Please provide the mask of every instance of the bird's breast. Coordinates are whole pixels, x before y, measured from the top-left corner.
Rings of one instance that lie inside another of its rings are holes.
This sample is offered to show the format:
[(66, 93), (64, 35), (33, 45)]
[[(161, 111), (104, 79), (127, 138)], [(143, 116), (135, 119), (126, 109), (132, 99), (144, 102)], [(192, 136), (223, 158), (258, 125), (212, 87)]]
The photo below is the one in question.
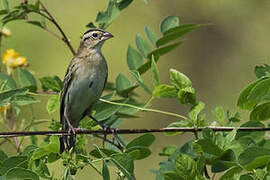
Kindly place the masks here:
[(107, 75), (107, 68), (106, 64), (96, 64), (86, 63), (79, 67), (78, 67), (75, 73), (66, 98), (67, 104), (69, 104), (69, 108), (70, 114), (72, 117), (72, 119), (80, 119), (83, 113), (97, 102), (101, 95), (103, 90)]

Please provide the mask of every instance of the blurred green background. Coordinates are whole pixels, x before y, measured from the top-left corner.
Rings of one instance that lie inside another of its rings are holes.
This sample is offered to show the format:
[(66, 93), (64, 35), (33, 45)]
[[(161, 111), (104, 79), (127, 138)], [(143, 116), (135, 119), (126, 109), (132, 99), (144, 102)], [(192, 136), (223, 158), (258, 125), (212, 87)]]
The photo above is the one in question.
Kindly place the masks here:
[[(221, 104), (225, 109), (229, 109), (233, 112), (238, 111), (236, 107), (236, 100), (242, 89), (255, 78), (253, 74), (253, 66), (268, 62), (270, 54), (268, 47), (270, 40), (269, 30), (270, 26), (270, 1), (264, 0), (259, 1), (249, 0), (169, 0), (148, 0), (148, 5), (142, 0), (136, 0), (116, 19), (108, 29), (116, 37), (104, 44), (103, 52), (108, 62), (109, 68), (109, 81), (114, 81), (119, 72), (130, 75), (126, 62), (126, 51), (129, 44), (135, 47), (135, 35), (139, 33), (144, 35), (144, 26), (148, 25), (154, 32), (159, 33), (159, 25), (162, 19), (169, 15), (176, 15), (180, 17), (180, 23), (211, 23), (211, 25), (198, 29), (186, 36), (185, 43), (169, 54), (162, 57), (158, 64), (162, 83), (168, 82), (170, 68), (176, 69), (190, 77), (197, 92), (198, 99), (206, 103), (207, 120), (214, 120), (210, 110)], [(2, 51), (13, 48), (22, 55), (26, 57), (30, 65), (29, 69), (38, 77), (57, 74), (62, 79), (72, 55), (65, 45), (43, 30), (20, 21), (15, 21), (6, 26), (12, 30), (12, 37), (3, 40)], [(70, 39), (73, 46), (77, 48), (82, 34), (86, 29), (85, 25), (94, 20), (98, 11), (103, 10), (107, 7), (108, 0), (48, 0), (44, 2), (49, 10), (56, 18)], [(163, 158), (159, 157), (158, 153), (165, 145), (172, 144), (180, 145), (192, 136), (187, 134), (171, 137), (156, 133), (156, 142), (151, 146), (152, 156), (135, 163), (135, 173), (138, 180), (149, 179), (154, 179), (154, 175), (149, 170), (158, 168), (158, 164)], [(126, 120), (120, 128), (161, 128), (176, 120), (170, 117), (152, 113), (139, 113), (140, 118)], [(152, 107), (173, 112), (185, 114), (187, 109), (175, 100), (165, 99), (153, 100)], [(46, 111), (46, 97), (42, 97), (42, 103), (32, 107), (34, 114), (33, 118), (58, 118), (58, 112), (49, 116)], [(78, 172), (78, 179), (102, 179), (92, 168), (86, 168)], [(52, 172), (56, 174), (62, 174), (59, 164), (51, 165)], [(141, 95), (140, 100), (144, 103), (149, 97), (139, 88), (137, 92)], [(30, 118), (31, 107), (27, 107), (22, 111), (23, 117)], [(147, 84), (151, 84), (151, 72), (143, 76)], [(125, 135), (126, 139), (130, 139), (136, 135)], [(6, 144), (5, 149), (11, 153), (10, 147)], [(17, 0), (10, 0), (14, 4), (20, 2)], [(43, 125), (42, 129), (47, 129), (49, 125)], [(16, 121), (20, 123), (21, 117)]]

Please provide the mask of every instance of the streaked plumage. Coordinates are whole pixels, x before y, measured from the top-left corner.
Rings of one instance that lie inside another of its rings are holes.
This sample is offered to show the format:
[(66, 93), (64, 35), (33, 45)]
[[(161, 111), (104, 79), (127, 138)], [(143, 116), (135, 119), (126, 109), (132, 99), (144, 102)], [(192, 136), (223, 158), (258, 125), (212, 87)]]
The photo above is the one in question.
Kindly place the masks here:
[[(107, 40), (113, 36), (109, 33), (100, 29), (93, 29), (86, 32), (83, 36), (77, 53), (70, 63), (65, 76), (63, 86), (61, 93), (60, 104), (60, 119), (62, 126), (62, 130), (66, 130), (73, 131), (73, 127), (77, 128), (81, 119), (87, 115), (91, 115), (92, 109), (95, 105), (101, 95), (107, 80), (107, 65), (106, 61), (101, 52), (101, 48), (105, 40)], [(69, 151), (75, 145), (76, 135), (70, 136), (64, 136), (60, 138), (60, 149), (61, 153), (65, 150)], [(68, 119), (70, 123), (69, 126)]]

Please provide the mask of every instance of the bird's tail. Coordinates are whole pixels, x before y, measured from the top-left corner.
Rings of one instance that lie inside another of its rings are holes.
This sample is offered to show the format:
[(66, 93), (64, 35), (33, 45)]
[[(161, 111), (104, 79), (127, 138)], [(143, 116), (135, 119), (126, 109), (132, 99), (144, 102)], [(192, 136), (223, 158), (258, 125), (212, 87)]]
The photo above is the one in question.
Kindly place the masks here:
[[(75, 148), (76, 140), (76, 135), (70, 135), (68, 136), (60, 136), (60, 153), (63, 153), (64, 151), (69, 152), (72, 147), (74, 152)], [(69, 130), (69, 127), (65, 119), (63, 122), (62, 120), (62, 130), (65, 131)]]

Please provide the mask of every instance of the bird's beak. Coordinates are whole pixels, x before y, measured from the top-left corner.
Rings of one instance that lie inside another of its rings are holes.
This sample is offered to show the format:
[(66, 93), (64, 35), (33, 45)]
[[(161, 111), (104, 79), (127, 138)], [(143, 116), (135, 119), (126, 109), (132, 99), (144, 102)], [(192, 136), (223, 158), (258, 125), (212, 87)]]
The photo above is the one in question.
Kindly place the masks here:
[(103, 35), (104, 39), (106, 39), (106, 40), (111, 38), (114, 37), (111, 33), (107, 32), (106, 31)]

